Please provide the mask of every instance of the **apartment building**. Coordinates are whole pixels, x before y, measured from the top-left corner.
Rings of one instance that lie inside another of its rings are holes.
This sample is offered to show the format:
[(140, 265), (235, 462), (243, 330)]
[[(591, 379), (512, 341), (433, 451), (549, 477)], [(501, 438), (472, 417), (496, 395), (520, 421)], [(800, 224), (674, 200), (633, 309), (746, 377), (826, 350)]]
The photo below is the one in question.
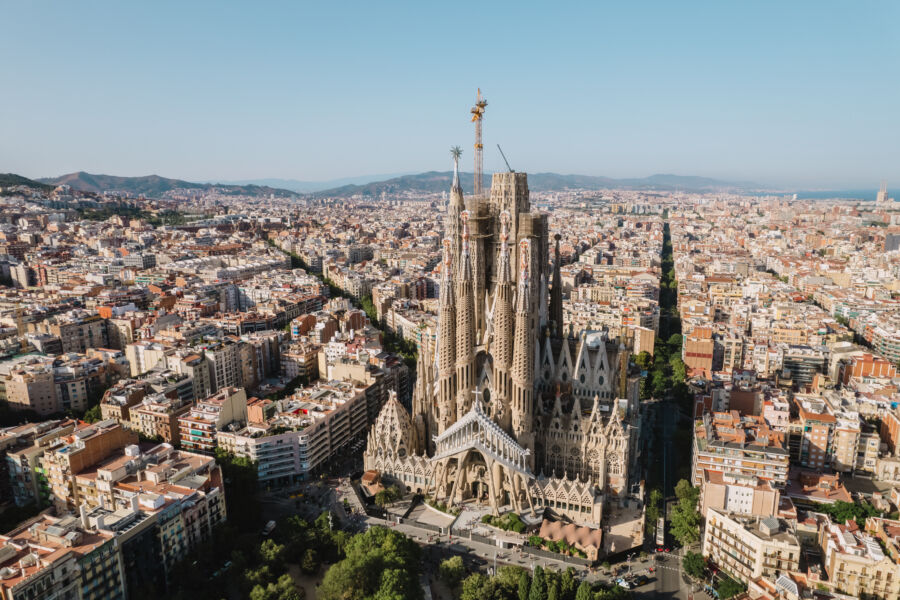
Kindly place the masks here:
[(166, 365), (166, 354), (171, 351), (171, 347), (167, 345), (154, 341), (148, 340), (144, 340), (127, 344), (125, 348), (125, 354), (130, 366), (130, 373), (132, 377), (136, 377), (153, 369), (160, 365)]
[(791, 522), (775, 517), (746, 517), (710, 508), (707, 514), (706, 525), (703, 538), (702, 553), (718, 566), (745, 583), (761, 577), (774, 580), (781, 575), (799, 571), (801, 547)]
[(768, 481), (752, 476), (743, 476), (736, 473), (705, 470), (701, 491), (699, 504), (702, 515), (706, 518), (709, 510), (713, 510), (743, 516), (761, 517), (763, 518), (775, 516), (779, 510), (780, 492)]
[(281, 367), (281, 375), (289, 380), (302, 377), (309, 381), (313, 381), (319, 377), (318, 362), (318, 356), (321, 346), (316, 344), (297, 342), (283, 344), (280, 355)]
[(865, 530), (861, 531), (855, 523), (845, 524), (833, 523), (826, 515), (819, 515), (819, 539), (825, 571), (828, 575), (830, 587), (839, 592), (862, 598), (873, 598), (881, 600), (895, 600), (900, 597), (900, 566), (897, 561), (900, 538), (900, 521), (875, 518), (867, 519)]
[(189, 450), (211, 453), (216, 446), (216, 434), (227, 426), (233, 424), (239, 426), (247, 422), (247, 397), (244, 388), (226, 387), (215, 394), (203, 400), (198, 401), (183, 415), (178, 419), (182, 447)]
[(202, 349), (208, 363), (210, 376), (210, 391), (213, 393), (225, 387), (238, 387), (243, 386), (243, 376), (241, 346), (240, 340), (235, 338), (228, 338), (209, 344), (205, 344)]
[(75, 476), (130, 444), (136, 444), (138, 440), (137, 435), (127, 430), (113, 420), (98, 422), (90, 427), (74, 431), (71, 435), (59, 438), (47, 449), (41, 459), (41, 474), (46, 478), (49, 491), (49, 499), (59, 511), (74, 510), (82, 502), (78, 488), (75, 484)]
[(784, 433), (771, 429), (761, 416), (742, 416), (735, 411), (707, 413), (695, 423), (692, 459), (692, 484), (700, 487), (704, 480), (704, 471), (725, 472), (768, 481), (776, 488), (783, 488), (787, 480), (790, 460)]
[(140, 403), (147, 394), (148, 387), (142, 380), (128, 379), (118, 381), (104, 393), (100, 403), (101, 413), (103, 420), (113, 419), (121, 423), (126, 423), (130, 421), (131, 416), (130, 412), (131, 408)]
[[(834, 415), (829, 412), (826, 403), (821, 398), (797, 395), (794, 400), (798, 414), (798, 420), (792, 434), (792, 444), (796, 445), (799, 437), (799, 445), (796, 455), (796, 461), (805, 468), (821, 471), (831, 467), (834, 447), (834, 431), (837, 421)], [(855, 463), (855, 454), (853, 460), (850, 464), (850, 469)]]
[(7, 535), (0, 535), (0, 598), (7, 600), (57, 599), (62, 600), (101, 599), (126, 599), (125, 573), (118, 559), (115, 534), (106, 531), (82, 529), (79, 519), (70, 515), (58, 517), (43, 514), (37, 518), (24, 522)]
[(32, 423), (0, 430), (0, 450), (5, 450), (5, 465), (9, 480), (9, 489), (11, 497), (17, 506), (23, 506), (33, 503), (41, 507), (47, 503), (49, 492), (44, 478), (40, 473), (40, 460), (47, 448), (60, 437), (70, 435), (78, 425), (76, 421), (68, 419)]
[(90, 348), (103, 348), (108, 347), (108, 335), (106, 319), (104, 319), (97, 314), (92, 314), (85, 311), (72, 311), (65, 314), (52, 317), (42, 324), (48, 333), (59, 338), (62, 342), (64, 352), (71, 352), (84, 353)]
[(52, 364), (45, 360), (36, 359), (29, 364), (19, 366), (4, 376), (7, 405), (14, 411), (29, 410), (36, 412), (40, 415), (49, 415), (59, 412), (54, 374)]
[(265, 485), (283, 485), (308, 478), (310, 474), (346, 449), (352, 441), (362, 439), (371, 423), (368, 415), (366, 389), (347, 382), (320, 382), (313, 386), (299, 391), (290, 398), (276, 401), (254, 399), (247, 407), (247, 426), (239, 429), (220, 431), (215, 435), (219, 446), (240, 456), (247, 457), (257, 462), (259, 481)]
[(0, 536), (0, 599), (122, 599), (144, 595), (165, 596), (167, 577), (176, 563), (183, 560), (211, 536), (213, 529), (227, 519), (221, 470), (212, 458), (177, 451), (167, 444), (160, 444), (143, 453), (134, 445), (122, 447), (76, 476), (76, 486), (83, 491), (75, 516), (65, 513), (56, 518), (45, 514), (24, 523), (8, 535)]
[(193, 383), (193, 398), (204, 398), (208, 396), (213, 392), (209, 366), (203, 353), (188, 351), (178, 351), (168, 357), (167, 363), (170, 370), (189, 376)]
[(122, 424), (150, 439), (159, 439), (166, 443), (181, 444), (180, 418), (188, 413), (191, 409), (192, 404), (177, 397), (171, 397), (163, 394), (155, 393), (144, 397), (140, 403), (131, 410), (129, 421)]

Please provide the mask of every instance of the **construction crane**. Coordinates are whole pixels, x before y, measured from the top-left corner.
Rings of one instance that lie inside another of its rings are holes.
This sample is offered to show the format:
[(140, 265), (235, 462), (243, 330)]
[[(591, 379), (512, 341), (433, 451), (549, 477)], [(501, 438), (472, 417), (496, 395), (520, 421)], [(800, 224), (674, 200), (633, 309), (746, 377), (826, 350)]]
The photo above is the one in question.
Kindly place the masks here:
[(475, 196), (480, 196), (483, 191), (483, 155), (482, 132), (482, 124), (483, 116), (488, 102), (483, 98), (479, 87), (477, 93), (476, 105), (471, 109), (472, 120), (475, 124), (475, 134), (474, 155), (475, 153), (474, 192)]
[(507, 167), (508, 171), (508, 172), (513, 173), (515, 172), (510, 166), (506, 157), (502, 150), (502, 149), (498, 143), (497, 145), (498, 149)]

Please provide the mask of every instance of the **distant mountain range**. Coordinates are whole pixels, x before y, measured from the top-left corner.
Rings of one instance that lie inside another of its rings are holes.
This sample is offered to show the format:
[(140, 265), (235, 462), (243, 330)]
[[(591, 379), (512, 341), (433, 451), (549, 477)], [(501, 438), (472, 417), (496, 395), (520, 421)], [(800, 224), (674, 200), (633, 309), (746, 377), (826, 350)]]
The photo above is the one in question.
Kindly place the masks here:
[(226, 194), (241, 195), (265, 195), (272, 194), (283, 197), (296, 195), (295, 191), (266, 186), (254, 185), (226, 185), (191, 182), (152, 175), (137, 177), (124, 177), (86, 173), (81, 171), (56, 177), (38, 179), (41, 183), (53, 185), (68, 185), (77, 190), (96, 193), (109, 192), (120, 192), (134, 196), (157, 197), (169, 191), (180, 189), (210, 190), (214, 188)]
[(13, 173), (0, 173), (0, 187), (4, 188), (18, 186), (24, 186), (46, 191), (52, 190), (53, 186), (33, 180), (24, 177)]
[(251, 185), (266, 186), (290, 190), (300, 193), (311, 193), (323, 190), (336, 188), (348, 185), (360, 185), (402, 176), (408, 173), (393, 173), (391, 174), (383, 174), (342, 178), (322, 181), (304, 181), (293, 179), (282, 179), (276, 178), (210, 182), (227, 185)]
[[(528, 186), (533, 191), (559, 191), (567, 189), (595, 190), (606, 189), (625, 189), (670, 191), (674, 190), (693, 191), (716, 191), (721, 190), (742, 191), (760, 189), (758, 185), (746, 182), (730, 182), (704, 177), (661, 174), (640, 178), (617, 179), (599, 176), (573, 175), (564, 175), (553, 173), (528, 173)], [(347, 197), (359, 194), (377, 197), (382, 193), (391, 194), (402, 192), (412, 192), (433, 193), (449, 190), (451, 184), (452, 172), (442, 172), (432, 171), (420, 174), (406, 175), (360, 185), (347, 185), (315, 192), (311, 195), (318, 197)], [(460, 173), (460, 181), (463, 189), (471, 191), (474, 187), (474, 173)], [(485, 175), (483, 184), (486, 190), (490, 186), (491, 175)]]
[[(365, 195), (378, 199), (383, 192), (388, 196), (400, 193), (439, 193), (450, 189), (452, 172), (448, 171), (398, 175), (371, 175), (319, 182), (288, 179), (263, 179), (236, 181), (199, 183), (153, 175), (141, 177), (125, 177), (91, 174), (83, 171), (55, 177), (32, 180), (13, 173), (0, 174), (0, 188), (21, 185), (50, 191), (56, 185), (67, 184), (78, 190), (96, 193), (111, 191), (122, 192), (132, 196), (158, 197), (168, 191), (178, 189), (203, 191), (215, 189), (225, 194), (244, 195), (275, 195), (281, 197), (304, 195), (317, 198), (326, 197), (338, 198)], [(566, 175), (554, 173), (528, 173), (529, 188), (533, 191), (591, 190), (616, 189), (700, 192), (724, 191), (775, 194), (797, 192), (800, 198), (845, 198), (874, 199), (875, 190), (802, 191), (767, 187), (748, 182), (728, 181), (705, 177), (659, 174), (641, 178), (616, 178), (572, 174)], [(475, 187), (473, 173), (461, 173), (460, 178), (464, 191), (469, 192)], [(484, 186), (487, 190), (491, 182), (491, 175), (485, 175)]]

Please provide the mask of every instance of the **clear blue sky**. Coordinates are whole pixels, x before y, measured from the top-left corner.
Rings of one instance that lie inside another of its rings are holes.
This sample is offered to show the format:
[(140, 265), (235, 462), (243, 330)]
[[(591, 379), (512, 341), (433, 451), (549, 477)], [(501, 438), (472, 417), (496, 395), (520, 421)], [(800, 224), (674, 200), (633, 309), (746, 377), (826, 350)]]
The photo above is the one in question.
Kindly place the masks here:
[(628, 177), (662, 173), (690, 174), (794, 186), (875, 188), (881, 179), (900, 187), (900, 1), (646, 2), (406, 2), (65, 2), (0, 0), (3, 28), (0, 37), (0, 169), (38, 178), (79, 170), (119, 175), (157, 174), (194, 180), (228, 180), (271, 177), (318, 180), (359, 175), (449, 169), (449, 146), (462, 145), (466, 170), (471, 170), (473, 131), (467, 115), (479, 85), (490, 103), (485, 118), (485, 169), (499, 169), (498, 141), (515, 169)]

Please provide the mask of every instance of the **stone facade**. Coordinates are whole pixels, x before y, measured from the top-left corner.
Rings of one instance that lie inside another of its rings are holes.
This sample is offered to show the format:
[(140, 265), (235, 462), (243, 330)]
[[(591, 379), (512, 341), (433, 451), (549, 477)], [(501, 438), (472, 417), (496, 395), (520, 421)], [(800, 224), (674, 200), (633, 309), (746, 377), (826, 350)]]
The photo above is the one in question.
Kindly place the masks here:
[(411, 416), (395, 399), (388, 400), (369, 435), (364, 465), (402, 482), (409, 490), (450, 502), (485, 501), (497, 515), (501, 510), (530, 511), (548, 509), (580, 523), (599, 523), (605, 499), (628, 494), (631, 437), (623, 417), (624, 403), (617, 400), (620, 361), (627, 359), (627, 351), (603, 332), (563, 333), (562, 296), (558, 237), (551, 270), (546, 215), (531, 211), (525, 173), (495, 173), (490, 196), (465, 200), (455, 172), (445, 223), (444, 257), (440, 270), (440, 306), (434, 356), (426, 346), (420, 348)]

